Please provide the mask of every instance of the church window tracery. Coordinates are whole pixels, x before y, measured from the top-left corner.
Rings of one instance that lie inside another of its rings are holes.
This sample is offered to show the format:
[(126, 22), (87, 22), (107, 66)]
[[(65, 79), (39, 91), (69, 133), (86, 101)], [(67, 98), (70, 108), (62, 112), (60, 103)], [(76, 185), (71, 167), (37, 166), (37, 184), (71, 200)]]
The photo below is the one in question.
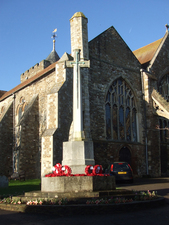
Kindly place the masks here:
[(132, 91), (129, 86), (124, 79), (120, 78), (119, 78), (112, 83), (107, 93), (106, 98), (105, 106), (106, 118), (106, 135), (107, 139), (116, 140), (128, 141), (137, 142), (137, 125), (136, 121), (137, 113), (134, 96)]
[(166, 74), (162, 79), (159, 86), (159, 91), (162, 96), (167, 100), (168, 103), (169, 101), (169, 74)]

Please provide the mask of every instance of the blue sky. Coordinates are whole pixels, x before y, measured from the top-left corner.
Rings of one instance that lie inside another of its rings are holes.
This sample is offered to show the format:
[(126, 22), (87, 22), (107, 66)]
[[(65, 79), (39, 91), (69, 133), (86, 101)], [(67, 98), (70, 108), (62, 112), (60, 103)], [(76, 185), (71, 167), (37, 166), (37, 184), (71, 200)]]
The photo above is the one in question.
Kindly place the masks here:
[(77, 12), (81, 11), (88, 19), (88, 29), (89, 41), (111, 26), (114, 26), (123, 39), (132, 51), (146, 45), (163, 37), (166, 31), (165, 24), (169, 23), (169, 0), (0, 0), (0, 90), (4, 90), (8, 91), (20, 83), (20, 75), (27, 70), (47, 57), (52, 50), (52, 41), (51, 37), (53, 29), (57, 28), (56, 51), (60, 57), (66, 52), (70, 53), (70, 28), (69, 19)]

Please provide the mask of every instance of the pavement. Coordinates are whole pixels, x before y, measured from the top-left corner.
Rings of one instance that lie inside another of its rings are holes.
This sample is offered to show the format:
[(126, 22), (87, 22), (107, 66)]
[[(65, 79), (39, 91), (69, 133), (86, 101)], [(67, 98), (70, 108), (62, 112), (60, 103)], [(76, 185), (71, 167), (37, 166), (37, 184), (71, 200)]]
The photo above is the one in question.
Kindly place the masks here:
[(78, 215), (78, 209), (77, 214), (73, 215), (68, 215), (66, 214), (61, 216), (55, 215), (51, 215), (31, 213), (27, 214), (28, 213), (23, 213), (13, 212), (5, 210), (0, 210), (0, 224), (7, 225), (21, 225), (19, 224), (28, 225), (52, 225), (54, 224), (67, 225), (71, 224), (76, 225), (85, 225), (89, 224), (96, 225), (102, 225), (103, 223), (107, 225), (152, 225), (168, 225), (169, 223), (169, 177), (163, 178), (155, 178), (147, 179), (149, 178), (141, 179), (135, 179), (133, 184), (123, 183), (118, 183), (116, 188), (122, 188), (130, 190), (142, 191), (153, 190), (165, 198), (166, 204), (158, 207), (146, 208), (146, 207), (139, 210), (118, 212), (113, 210), (103, 214), (100, 213), (91, 215), (86, 215), (84, 211), (84, 215)]
[(116, 186), (118, 188), (123, 188), (128, 190), (141, 191), (148, 191), (146, 190), (153, 191), (157, 191), (157, 194), (165, 198), (166, 202), (168, 202), (169, 204), (169, 177), (160, 177), (158, 178), (135, 178), (133, 183), (131, 184), (127, 183), (117, 183)]

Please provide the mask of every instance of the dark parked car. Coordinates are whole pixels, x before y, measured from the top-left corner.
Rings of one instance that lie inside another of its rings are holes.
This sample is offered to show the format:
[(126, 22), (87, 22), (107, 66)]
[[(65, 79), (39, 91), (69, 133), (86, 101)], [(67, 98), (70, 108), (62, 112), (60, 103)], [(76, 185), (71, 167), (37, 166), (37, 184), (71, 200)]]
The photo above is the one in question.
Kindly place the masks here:
[(110, 164), (105, 171), (105, 173), (107, 173), (111, 175), (114, 175), (117, 182), (118, 181), (128, 181), (133, 182), (133, 172), (131, 166), (126, 162), (115, 162), (111, 164)]

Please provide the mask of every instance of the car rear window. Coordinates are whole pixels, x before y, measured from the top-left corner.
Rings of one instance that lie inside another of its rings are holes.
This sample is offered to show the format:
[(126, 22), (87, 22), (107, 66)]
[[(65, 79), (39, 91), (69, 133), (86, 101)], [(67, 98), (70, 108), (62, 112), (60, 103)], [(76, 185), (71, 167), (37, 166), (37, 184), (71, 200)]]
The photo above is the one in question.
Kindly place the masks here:
[(115, 163), (113, 167), (114, 172), (115, 171), (118, 170), (116, 171), (121, 170), (130, 170), (130, 166), (129, 168), (128, 164), (124, 163)]

